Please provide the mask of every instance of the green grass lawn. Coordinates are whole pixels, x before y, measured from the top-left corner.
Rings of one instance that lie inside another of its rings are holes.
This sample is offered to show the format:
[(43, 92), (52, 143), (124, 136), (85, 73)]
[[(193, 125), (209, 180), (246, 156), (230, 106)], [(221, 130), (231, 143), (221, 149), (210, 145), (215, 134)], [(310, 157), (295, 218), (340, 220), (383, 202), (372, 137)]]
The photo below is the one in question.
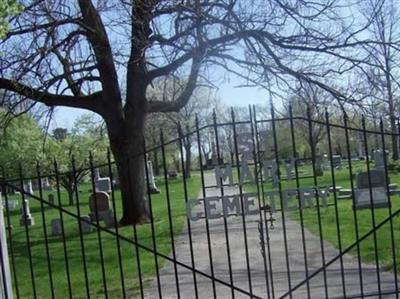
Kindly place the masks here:
[[(29, 229), (31, 250), (32, 254), (37, 298), (51, 298), (49, 278), (40, 205), (34, 198), (29, 201), (36, 224)], [(12, 245), (14, 253), (17, 279), (19, 288), (20, 298), (33, 298), (31, 277), (25, 229), (19, 225), (19, 209), (10, 213), (12, 225)], [(68, 261), (71, 278), (73, 298), (86, 298), (83, 262), (77, 220), (64, 213), (64, 221), (66, 230)], [(45, 207), (52, 274), (56, 298), (68, 298), (68, 292), (62, 238), (50, 236), (50, 220), (59, 217), (58, 209)], [(94, 232), (83, 236), (90, 292), (91, 298), (103, 298), (104, 294), (99, 249), (98, 234)], [(116, 238), (108, 233), (102, 231), (101, 235), (108, 292), (110, 298), (122, 298), (120, 273)], [(171, 253), (171, 243), (164, 183), (160, 180), (158, 184), (162, 194), (152, 196), (156, 242), (158, 251), (167, 255)], [(139, 293), (139, 281), (136, 247), (127, 241), (121, 240), (120, 246), (123, 264), (124, 282), (129, 295)], [(182, 180), (178, 179), (169, 183), (174, 234), (178, 234), (182, 230), (185, 220), (184, 190)], [(351, 200), (338, 201), (338, 209), (341, 240), (343, 249), (353, 244), (356, 239), (353, 213)], [(392, 250), (389, 222), (377, 231), (379, 262), (389, 269), (393, 269)], [(321, 218), (323, 238), (338, 247), (338, 235), (336, 227), (336, 218), (334, 206), (321, 208)], [(143, 249), (138, 249), (144, 287), (155, 277), (155, 263), (153, 254)], [(357, 210), (360, 237), (372, 228), (371, 209)], [(317, 209), (303, 209), (304, 225), (315, 234), (319, 234)], [(373, 237), (372, 236), (361, 243), (361, 257), (364, 262), (375, 262)], [(153, 246), (150, 224), (138, 226), (138, 235), (139, 243), (149, 248)], [(89, 211), (88, 203), (90, 184), (81, 186), (79, 196), (82, 215), (87, 215)], [(335, 171), (336, 185), (350, 187), (349, 169), (344, 167)], [(198, 173), (193, 173), (193, 177), (188, 182), (189, 198), (195, 198), (200, 190), (201, 181)], [(327, 170), (323, 176), (317, 177), (318, 186), (332, 186), (331, 171)], [(388, 208), (375, 209), (377, 225), (388, 216)], [(395, 241), (398, 245), (400, 236), (399, 217), (393, 219)], [(122, 227), (119, 233), (133, 241), (133, 227)], [(63, 207), (76, 214), (76, 206), (67, 206), (68, 201), (66, 192), (62, 192)], [(296, 180), (282, 180), (282, 189), (292, 189), (296, 187)], [(300, 166), (300, 176), (309, 176), (313, 173), (310, 165)], [(299, 187), (314, 187), (313, 178), (302, 178)], [(365, 170), (365, 162), (354, 162), (353, 173)], [(392, 205), (393, 211), (400, 209), (400, 199), (397, 195), (392, 197)], [(121, 204), (120, 195), (117, 190), (116, 195), (117, 212), (121, 216)], [(400, 174), (390, 173), (391, 182), (400, 184)], [(299, 211), (287, 212), (291, 219), (300, 221)], [(245, 192), (256, 192), (256, 186), (246, 184)], [(266, 191), (273, 188), (270, 183), (263, 184)], [(328, 204), (335, 203), (332, 193), (328, 199)], [(162, 258), (158, 258), (160, 268), (166, 263)], [(400, 255), (397, 251), (397, 269), (399, 269)], [(355, 249), (350, 253), (356, 255)]]
[[(356, 234), (354, 217), (351, 199), (338, 200), (338, 220), (340, 228), (339, 232), (342, 244), (342, 249), (345, 249), (356, 241)], [(320, 208), (321, 222), (323, 238), (338, 248), (338, 235), (335, 208), (334, 205), (334, 197), (332, 192), (328, 198), (328, 206)], [(392, 248), (390, 224), (389, 222), (376, 231), (377, 247), (379, 262), (382, 266), (390, 270), (394, 268), (392, 254)], [(360, 238), (372, 229), (372, 209), (357, 210), (357, 220)], [(362, 262), (375, 263), (375, 251), (373, 234), (359, 244)], [(318, 213), (316, 208), (305, 208), (303, 211), (304, 226), (313, 233), (319, 236)], [(335, 169), (335, 174), (336, 186), (341, 186), (345, 188), (350, 188), (350, 182), (349, 169), (344, 167), (341, 169)], [(316, 177), (318, 186), (332, 186), (332, 179), (331, 170), (326, 170), (323, 176)], [(400, 240), (400, 217), (393, 217), (393, 231), (395, 242), (395, 246), (399, 248)], [(388, 208), (374, 209), (376, 224), (377, 225), (389, 216), (389, 212)], [(366, 162), (352, 162), (353, 174), (366, 170)], [(400, 200), (399, 195), (391, 195), (392, 209), (393, 213), (400, 208)], [(296, 180), (282, 180), (282, 189), (292, 189), (296, 188)], [(307, 176), (312, 175), (312, 170), (311, 166), (307, 165), (299, 167), (300, 172), (300, 176)], [(310, 187), (314, 186), (314, 178), (304, 178), (300, 180), (300, 187)], [(399, 184), (400, 189), (400, 175), (397, 173), (389, 172), (390, 182)], [(298, 209), (297, 211), (286, 212), (290, 218), (300, 222), (300, 213)], [(400, 253), (397, 249), (396, 253), (397, 271), (400, 269)], [(247, 186), (246, 191), (256, 191), (256, 186)], [(264, 183), (265, 190), (273, 189), (270, 183)], [(350, 253), (355, 256), (357, 255), (356, 246)], [(287, 176), (285, 170), (281, 169), (283, 176)], [(279, 200), (276, 200), (277, 208), (279, 208)], [(342, 161), (342, 165), (346, 166), (346, 161)], [(355, 181), (354, 182), (354, 188), (356, 188)], [(275, 213), (282, 213), (278, 211)]]
[[(36, 224), (29, 229), (30, 240), (36, 289), (38, 298), (51, 298), (48, 267), (46, 255), (41, 208), (37, 200), (30, 198), (30, 208)], [(21, 202), (18, 209), (10, 212), (12, 228), (12, 245), (15, 261), (16, 274), (20, 298), (33, 298), (31, 274), (29, 265), (28, 250), (25, 229), (19, 225), (19, 219)], [(68, 260), (72, 287), (72, 298), (87, 298), (86, 293), (82, 254), (77, 220), (71, 216), (64, 214)], [(51, 232), (50, 221), (55, 218), (59, 218), (59, 211), (53, 208), (45, 207), (45, 213), (53, 281), (56, 298), (68, 298), (68, 288), (62, 240), (61, 236), (50, 236)], [(90, 294), (92, 298), (104, 298), (104, 292), (100, 259), (98, 235), (96, 231), (83, 236)], [(101, 235), (107, 286), (109, 298), (122, 298), (120, 272), (116, 238), (105, 231)], [(168, 255), (171, 251), (170, 232), (169, 227), (165, 186), (161, 179), (158, 184), (162, 194), (152, 196), (156, 243), (158, 252)], [(139, 280), (135, 246), (121, 239), (120, 244), (125, 286), (129, 295), (139, 292)], [(170, 195), (174, 234), (178, 234), (182, 230), (186, 214), (184, 202), (184, 192), (182, 179), (177, 179), (169, 182)], [(139, 254), (143, 283), (148, 286), (150, 280), (155, 276), (155, 266), (154, 255), (143, 249), (139, 249)], [(137, 227), (139, 243), (149, 248), (153, 247), (150, 223)], [(82, 215), (87, 215), (89, 211), (88, 203), (90, 184), (80, 186), (79, 198)], [(190, 198), (196, 198), (200, 188), (200, 180), (195, 173), (193, 178), (188, 180), (188, 191)], [(119, 229), (120, 234), (133, 241), (133, 227), (124, 227)], [(63, 207), (76, 214), (76, 207), (67, 206), (68, 201), (66, 192), (62, 192), (62, 199)], [(121, 216), (121, 206), (120, 193), (116, 191), (116, 206), (117, 214)], [(158, 258), (159, 266), (163, 266), (165, 262), (162, 258)], [(45, 192), (45, 200), (49, 192)], [(15, 196), (10, 198), (20, 198)], [(51, 192), (56, 195), (55, 191)]]

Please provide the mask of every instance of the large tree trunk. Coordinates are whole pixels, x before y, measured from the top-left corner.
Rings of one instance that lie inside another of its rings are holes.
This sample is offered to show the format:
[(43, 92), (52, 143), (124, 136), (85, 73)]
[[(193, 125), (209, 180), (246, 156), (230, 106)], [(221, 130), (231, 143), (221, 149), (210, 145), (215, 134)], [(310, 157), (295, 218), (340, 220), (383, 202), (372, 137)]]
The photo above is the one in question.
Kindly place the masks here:
[(68, 195), (69, 206), (73, 206), (75, 204), (74, 197), (74, 179), (72, 173), (68, 173), (64, 178), (62, 178), (61, 184), (64, 188), (67, 191)]
[(113, 123), (108, 126), (111, 149), (115, 159), (119, 177), (123, 210), (123, 214), (119, 225), (139, 224), (149, 221), (149, 213), (145, 198), (145, 192), (146, 188), (145, 183), (145, 169), (143, 149), (143, 134), (145, 119), (145, 113), (138, 113), (131, 115), (119, 123)]

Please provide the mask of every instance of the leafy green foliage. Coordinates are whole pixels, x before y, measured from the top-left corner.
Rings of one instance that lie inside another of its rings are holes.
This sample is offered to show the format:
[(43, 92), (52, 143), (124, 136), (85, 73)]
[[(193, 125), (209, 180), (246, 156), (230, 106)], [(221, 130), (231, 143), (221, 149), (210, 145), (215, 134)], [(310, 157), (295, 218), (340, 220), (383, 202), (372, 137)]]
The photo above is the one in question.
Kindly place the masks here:
[(22, 11), (23, 6), (15, 0), (0, 0), (0, 38), (4, 37), (8, 30), (8, 24), (9, 18), (10, 16), (15, 15)]
[[(27, 175), (31, 175), (35, 168), (36, 162), (45, 160), (45, 152), (43, 151), (44, 139), (44, 134), (33, 119), (26, 115), (23, 115), (12, 120), (7, 127), (0, 131), (0, 164), (5, 170), (8, 177), (14, 177), (18, 175), (19, 164), (21, 164), (24, 169), (24, 173)], [(4, 113), (5, 112), (0, 112), (0, 118)]]

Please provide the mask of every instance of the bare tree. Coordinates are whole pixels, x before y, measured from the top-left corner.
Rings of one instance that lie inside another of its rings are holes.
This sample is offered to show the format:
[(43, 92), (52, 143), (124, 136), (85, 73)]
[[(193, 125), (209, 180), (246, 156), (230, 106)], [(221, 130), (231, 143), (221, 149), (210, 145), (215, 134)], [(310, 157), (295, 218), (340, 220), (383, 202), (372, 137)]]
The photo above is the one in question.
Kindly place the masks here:
[[(372, 114), (374, 122), (376, 123), (377, 106), (381, 103), (385, 103), (384, 110), (380, 109), (381, 114), (388, 115), (388, 119), (392, 133), (397, 133), (397, 126), (396, 121), (399, 116), (398, 102), (399, 76), (400, 65), (398, 64), (399, 54), (398, 49), (391, 47), (391, 44), (398, 43), (400, 35), (399, 26), (399, 16), (397, 5), (393, 0), (370, 0), (363, 2), (360, 10), (366, 18), (371, 20), (372, 25), (368, 30), (370, 35), (381, 43), (377, 44), (364, 46), (370, 55), (369, 59), (374, 66), (365, 70), (364, 74), (367, 78), (366, 82), (368, 85), (365, 90), (369, 96), (369, 100), (371, 108), (369, 112)], [(399, 147), (397, 134), (391, 135), (393, 157), (394, 161), (399, 159)]]
[[(0, 64), (1, 68), (0, 89), (5, 89), (19, 95), (19, 101), (28, 101), (34, 105), (42, 103), (50, 107), (65, 106), (87, 109), (99, 114), (105, 121), (112, 151), (117, 165), (121, 186), (123, 209), (121, 224), (139, 223), (148, 219), (144, 201), (144, 163), (142, 155), (143, 133), (148, 113), (177, 111), (186, 105), (197, 86), (198, 77), (202, 74), (212, 76), (217, 66), (246, 79), (246, 83), (264, 86), (266, 81), (271, 85), (288, 84), (293, 80), (308, 82), (326, 90), (340, 101), (349, 100), (326, 81), (349, 70), (360, 67), (365, 60), (360, 49), (364, 46), (363, 32), (369, 25), (362, 24), (358, 27), (352, 21), (356, 16), (339, 17), (352, 2), (343, 0), (315, 1), (304, 1), (270, 0), (266, 1), (224, 0), (191, 0), (174, 1), (152, 0), (132, 1), (56, 0), (42, 1), (24, 0), (24, 12), (12, 20), (9, 32), (2, 42)], [(148, 95), (148, 89), (159, 77), (173, 77), (177, 74), (186, 79), (186, 85), (175, 100), (154, 98)]]
[[(298, 116), (306, 117), (309, 115), (312, 120), (323, 121), (325, 118), (325, 109), (332, 106), (332, 99), (324, 92), (312, 85), (303, 85), (298, 88), (295, 94), (291, 95), (285, 106), (286, 113), (288, 113), (289, 105), (292, 107), (293, 115)], [(323, 140), (326, 135), (326, 129), (324, 126), (314, 122), (311, 122), (311, 128), (308, 121), (304, 120), (300, 120), (296, 122), (296, 133), (300, 136), (302, 140), (305, 140), (309, 147), (310, 151), (313, 149), (317, 152), (319, 143)]]

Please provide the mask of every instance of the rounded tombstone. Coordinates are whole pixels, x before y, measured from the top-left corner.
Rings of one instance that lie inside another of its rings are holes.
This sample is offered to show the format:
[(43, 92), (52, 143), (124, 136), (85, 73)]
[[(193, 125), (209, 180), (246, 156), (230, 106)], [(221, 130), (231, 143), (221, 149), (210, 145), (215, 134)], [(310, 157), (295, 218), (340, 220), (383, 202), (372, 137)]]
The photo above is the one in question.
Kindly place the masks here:
[(89, 207), (91, 212), (95, 214), (96, 209), (96, 207), (98, 212), (107, 211), (111, 209), (111, 205), (110, 203), (109, 196), (106, 192), (100, 191), (101, 192), (96, 192), (92, 194), (89, 198)]

